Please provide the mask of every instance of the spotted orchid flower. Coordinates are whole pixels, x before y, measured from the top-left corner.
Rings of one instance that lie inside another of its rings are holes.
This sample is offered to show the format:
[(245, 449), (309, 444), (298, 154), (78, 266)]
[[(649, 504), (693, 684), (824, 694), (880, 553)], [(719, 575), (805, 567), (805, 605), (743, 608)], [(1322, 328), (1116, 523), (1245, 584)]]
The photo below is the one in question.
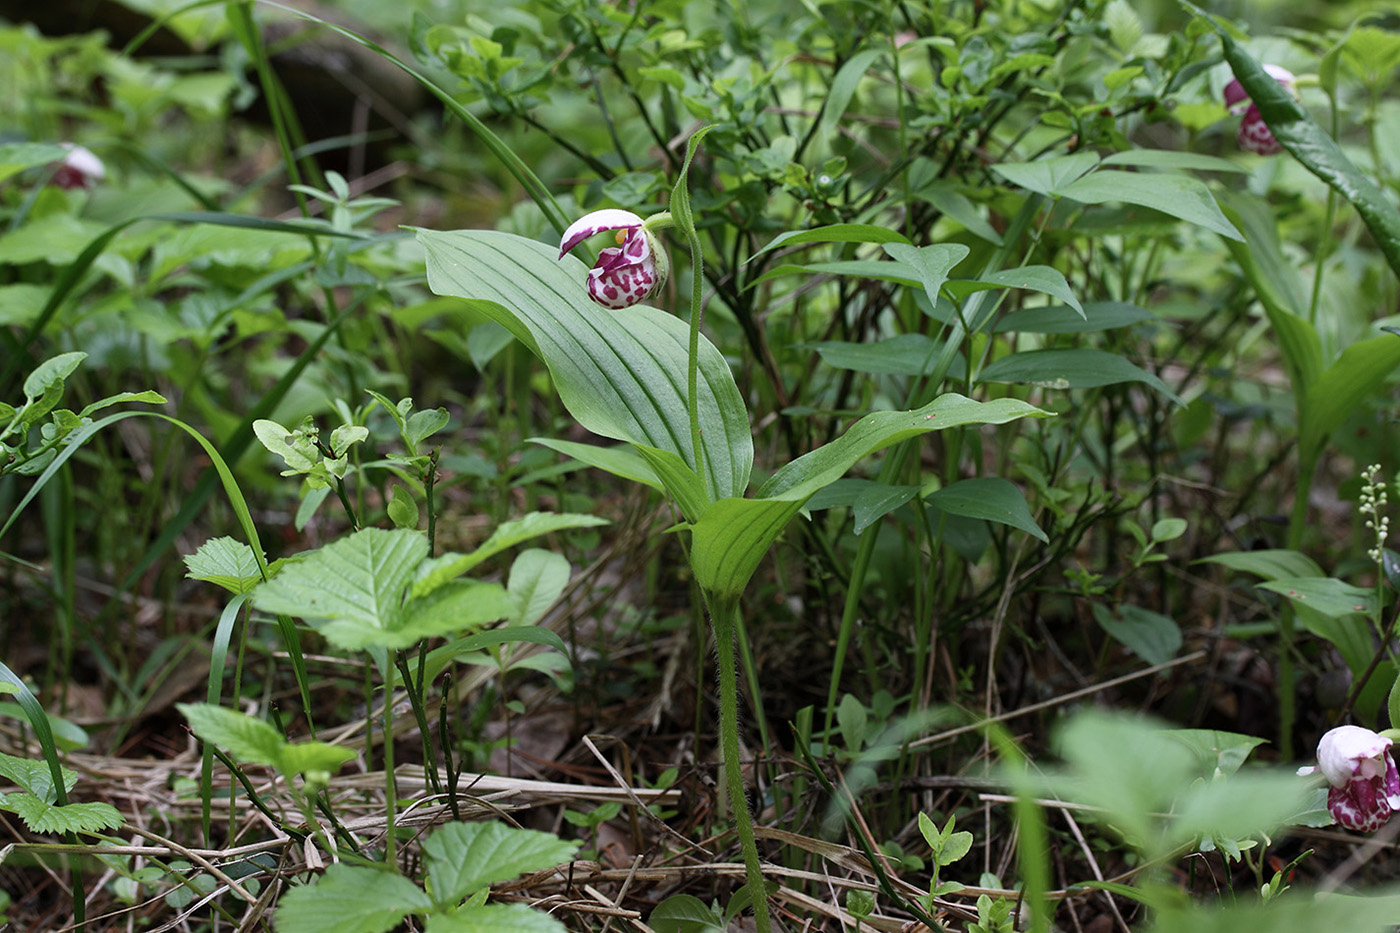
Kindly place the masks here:
[(84, 147), (66, 142), (59, 144), (69, 152), (59, 164), (51, 178), (51, 184), (65, 189), (90, 188), (105, 177), (105, 169), (101, 160), (93, 153)]
[(1363, 832), (1375, 832), (1389, 820), (1392, 811), (1400, 809), (1400, 774), (1390, 754), (1391, 739), (1365, 728), (1347, 725), (1334, 728), (1322, 736), (1317, 749), (1318, 765), (1300, 768), (1298, 774), (1305, 775), (1320, 771), (1329, 782), (1328, 808), (1337, 823), (1347, 828)]
[(604, 307), (614, 310), (625, 308), (650, 298), (664, 285), (669, 271), (669, 260), (653, 229), (663, 214), (646, 220), (627, 210), (605, 209), (590, 213), (576, 221), (566, 230), (561, 241), (559, 259), (588, 237), (603, 231), (616, 230), (616, 246), (603, 249), (588, 275), (587, 288), (590, 298)]
[[(1282, 148), (1263, 119), (1258, 107), (1251, 102), (1240, 81), (1236, 78), (1224, 87), (1224, 98), (1227, 109), (1233, 114), (1244, 113), (1237, 137), (1238, 143), (1242, 149), (1262, 155), (1278, 154)], [(1296, 80), (1294, 74), (1279, 66), (1265, 63), (1264, 68), (1266, 72), (1290, 91), (1294, 91)]]

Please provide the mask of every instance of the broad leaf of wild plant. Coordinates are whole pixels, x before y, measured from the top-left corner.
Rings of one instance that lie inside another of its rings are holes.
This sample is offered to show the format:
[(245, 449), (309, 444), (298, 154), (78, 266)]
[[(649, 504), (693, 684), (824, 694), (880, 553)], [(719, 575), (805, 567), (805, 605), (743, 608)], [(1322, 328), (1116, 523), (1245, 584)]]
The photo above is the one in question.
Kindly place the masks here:
[(410, 880), (389, 870), (334, 864), (315, 882), (290, 889), (279, 899), (275, 919), (276, 933), (384, 933), (397, 927), (409, 913), (426, 913), (433, 905), (427, 894)]
[(451, 905), (492, 884), (514, 878), (519, 875), (544, 870), (568, 861), (578, 849), (580, 843), (562, 840), (551, 833), (509, 827), (500, 823), (451, 823), (433, 832), (423, 843), (423, 853), (429, 861), (428, 876), (434, 898), (439, 905)]

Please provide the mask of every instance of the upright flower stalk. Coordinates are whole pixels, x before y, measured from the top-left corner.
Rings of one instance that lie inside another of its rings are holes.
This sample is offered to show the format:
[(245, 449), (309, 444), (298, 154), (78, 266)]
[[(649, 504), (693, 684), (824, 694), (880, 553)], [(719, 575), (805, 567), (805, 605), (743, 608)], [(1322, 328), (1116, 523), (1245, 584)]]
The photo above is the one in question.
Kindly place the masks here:
[[(560, 258), (590, 236), (605, 231), (615, 231), (616, 246), (604, 249), (589, 273), (586, 287), (591, 300), (614, 311), (639, 303), (657, 293), (666, 279), (669, 264), (656, 233), (673, 225), (685, 237), (692, 259), (686, 398), (693, 467), (710, 503), (719, 495), (708, 480), (698, 406), (698, 383), (700, 332), (703, 314), (703, 248), (694, 223), (687, 184), (688, 171), (699, 143), (711, 127), (705, 127), (691, 136), (684, 162), (670, 197), (670, 211), (643, 218), (627, 210), (607, 209), (591, 212), (568, 227), (560, 241)], [(771, 927), (763, 875), (739, 757), (736, 640), (739, 629), (739, 598), (702, 587), (702, 593), (714, 632), (719, 673), (720, 714), (719, 729), (727, 792), (743, 854), (755, 923), (759, 933), (770, 933)]]

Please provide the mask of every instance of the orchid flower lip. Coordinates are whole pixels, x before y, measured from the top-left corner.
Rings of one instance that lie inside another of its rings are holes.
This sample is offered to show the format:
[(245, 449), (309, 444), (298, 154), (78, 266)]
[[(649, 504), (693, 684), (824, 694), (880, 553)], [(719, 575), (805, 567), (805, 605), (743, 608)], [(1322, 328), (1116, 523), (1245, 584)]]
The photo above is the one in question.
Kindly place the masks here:
[(577, 220), (566, 229), (561, 240), (559, 256), (561, 258), (588, 237), (603, 231), (638, 228), (643, 225), (645, 219), (632, 212), (620, 209), (602, 209), (585, 215)]

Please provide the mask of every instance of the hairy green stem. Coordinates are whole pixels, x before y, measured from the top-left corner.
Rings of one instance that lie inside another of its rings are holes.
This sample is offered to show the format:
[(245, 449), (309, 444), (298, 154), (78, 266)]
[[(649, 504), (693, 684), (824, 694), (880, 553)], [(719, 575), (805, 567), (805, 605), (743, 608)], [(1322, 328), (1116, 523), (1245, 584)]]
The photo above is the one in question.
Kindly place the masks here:
[(739, 757), (737, 678), (734, 648), (738, 619), (738, 599), (718, 597), (707, 593), (716, 640), (720, 695), (720, 738), (727, 793), (743, 853), (749, 890), (758, 933), (771, 933), (766, 891)]

